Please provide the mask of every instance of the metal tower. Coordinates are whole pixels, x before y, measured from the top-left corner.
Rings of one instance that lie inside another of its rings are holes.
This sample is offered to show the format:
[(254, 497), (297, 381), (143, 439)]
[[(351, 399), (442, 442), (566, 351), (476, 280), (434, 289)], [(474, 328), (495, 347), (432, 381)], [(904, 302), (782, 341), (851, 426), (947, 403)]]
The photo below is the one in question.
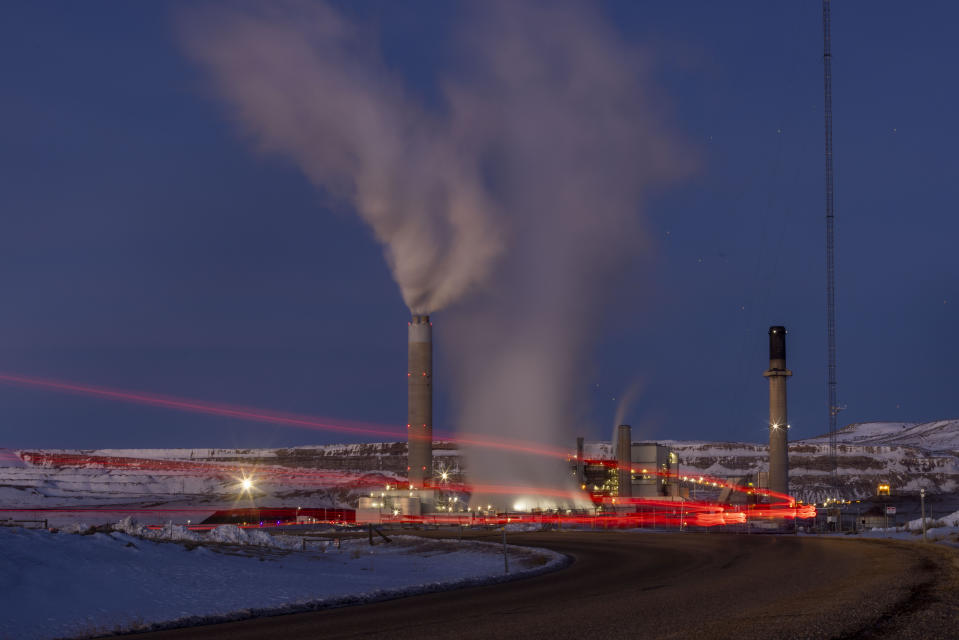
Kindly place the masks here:
[(837, 417), (840, 410), (837, 399), (836, 354), (836, 302), (835, 279), (834, 201), (832, 131), (831, 23), (830, 16), (830, 0), (823, 0), (824, 75), (825, 117), (825, 179), (826, 201), (826, 263), (828, 380), (827, 385), (829, 425), (829, 452), (833, 475), (837, 475)]

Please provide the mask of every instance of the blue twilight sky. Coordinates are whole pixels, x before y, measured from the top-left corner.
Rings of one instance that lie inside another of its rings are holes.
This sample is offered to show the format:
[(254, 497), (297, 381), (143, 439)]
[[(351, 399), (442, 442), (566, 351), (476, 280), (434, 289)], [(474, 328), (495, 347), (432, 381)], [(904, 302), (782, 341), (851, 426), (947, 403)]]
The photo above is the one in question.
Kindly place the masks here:
[[(0, 371), (403, 427), (406, 409), (406, 310), (369, 230), (353, 215), (325, 210), (322, 197), (287, 159), (254, 152), (204, 85), (204, 76), (184, 55), (175, 30), (182, 4), (171, 2), (8, 2), (0, 11)], [(612, 308), (597, 311), (594, 361), (582, 380), (590, 422), (580, 430), (591, 438), (608, 437), (622, 392), (641, 380), (637, 402), (625, 413), (639, 437), (759, 441), (766, 437), (766, 330), (771, 323), (788, 326), (792, 438), (826, 431), (822, 62), (821, 8), (818, 2), (639, 2), (602, 2), (602, 10), (627, 38), (652, 50), (676, 123), (700, 155), (697, 174), (648, 205), (650, 242), (621, 280)], [(954, 36), (959, 7), (952, 3), (837, 2), (833, 8), (834, 96), (839, 303), (839, 389), (843, 423), (872, 420), (916, 421), (959, 417), (954, 365), (959, 358), (958, 160), (956, 155), (959, 51)], [(348, 436), (264, 425), (0, 385), (0, 447), (279, 446), (344, 441)], [(345, 12), (378, 26), (387, 60), (422, 94), (436, 96), (438, 73), (456, 73), (448, 39), (464, 8), (460, 3), (371, 1), (339, 4)], [(455, 429), (442, 351), (437, 353), (436, 429)]]

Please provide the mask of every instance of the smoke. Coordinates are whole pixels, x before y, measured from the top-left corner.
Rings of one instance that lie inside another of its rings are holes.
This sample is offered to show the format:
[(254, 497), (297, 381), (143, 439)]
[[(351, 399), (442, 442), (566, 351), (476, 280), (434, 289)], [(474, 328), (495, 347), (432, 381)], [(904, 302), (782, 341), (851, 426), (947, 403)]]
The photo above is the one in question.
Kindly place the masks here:
[[(628, 386), (624, 393), (622, 393), (618, 402), (612, 427), (612, 433), (611, 442), (616, 442), (618, 425), (627, 424), (626, 417), (646, 386), (645, 378), (637, 378)], [(634, 439), (639, 435), (637, 427), (633, 427), (632, 432)]]
[[(682, 177), (688, 170), (684, 148), (670, 128), (659, 100), (648, 55), (628, 43), (587, 4), (500, 2), (473, 4), (456, 38), (464, 68), (442, 81), (444, 104), (431, 110), (404, 88), (403, 79), (387, 70), (370, 34), (324, 5), (277, 5), (190, 15), (184, 30), (189, 51), (210, 73), (219, 92), (232, 107), (240, 124), (266, 150), (291, 156), (317, 186), (352, 205), (374, 230), (409, 307), (421, 313), (455, 303), (437, 326), (453, 369), (459, 431), (570, 447), (589, 348), (603, 328), (602, 318), (613, 293), (616, 276), (635, 254), (644, 250), (640, 209), (651, 191)], [(558, 479), (572, 476), (563, 461), (477, 449), (468, 451), (470, 480), (481, 484), (555, 487)]]
[(405, 90), (401, 80), (388, 70), (377, 50), (375, 37), (322, 3), (265, 3), (188, 12), (181, 23), (187, 52), (207, 70), (217, 93), (228, 103), (238, 123), (262, 150), (290, 156), (312, 182), (338, 201), (351, 205), (374, 231), (407, 305), (416, 313), (428, 313), (449, 304), (488, 278), (494, 262), (503, 249), (501, 233), (484, 189), (477, 154), (460, 148), (462, 133), (453, 127), (448, 114), (431, 113)]

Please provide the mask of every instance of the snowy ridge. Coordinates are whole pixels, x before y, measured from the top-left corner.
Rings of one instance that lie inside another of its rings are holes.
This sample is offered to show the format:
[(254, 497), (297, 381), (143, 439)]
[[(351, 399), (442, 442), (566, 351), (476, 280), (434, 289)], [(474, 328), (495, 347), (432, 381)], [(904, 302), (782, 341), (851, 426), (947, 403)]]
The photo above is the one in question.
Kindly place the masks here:
[[(259, 469), (258, 484), (273, 506), (353, 507), (363, 491), (349, 482), (349, 477), (366, 479), (366, 485), (401, 481), (406, 472), (406, 442), (386, 442), (294, 447), (282, 449), (157, 449), (46, 450), (38, 452), (0, 450), (0, 507), (92, 505), (202, 505), (212, 510), (235, 506), (237, 476), (243, 469)], [(922, 486), (932, 493), (949, 493), (959, 489), (959, 419), (919, 423), (862, 423), (845, 426), (839, 433), (838, 462), (846, 491), (853, 497), (872, 495), (878, 482), (889, 482), (896, 492), (915, 492)], [(734, 478), (768, 469), (768, 446), (756, 443), (661, 440), (679, 455), (681, 472)], [(834, 495), (827, 436), (794, 441), (789, 446), (790, 492), (802, 500), (817, 502)], [(437, 440), (433, 452), (438, 464), (456, 474), (468, 473), (455, 445)], [(586, 442), (585, 454), (588, 458), (613, 459), (610, 442)]]
[[(98, 521), (92, 513), (84, 516), (87, 522), (106, 522), (130, 512), (147, 519), (140, 509), (158, 509), (150, 524), (161, 524), (171, 518), (178, 522), (200, 521), (216, 510), (243, 506), (351, 508), (370, 487), (399, 482), (406, 474), (406, 442), (293, 447), (286, 449), (133, 449), (0, 451), (0, 518), (19, 519), (42, 518), (54, 525), (67, 524), (76, 514), (10, 511), (16, 509), (37, 509), (90, 507), (105, 511)], [(239, 481), (244, 475), (255, 478), (256, 495), (239, 502)], [(448, 443), (435, 442), (434, 453), (453, 453), (453, 459), (445, 467), (458, 470), (455, 450), (450, 452)], [(181, 510), (164, 514), (164, 509)]]
[[(932, 493), (948, 494), (959, 489), (959, 420), (945, 420), (922, 423), (860, 423), (848, 425), (838, 432), (837, 462), (848, 498), (873, 495), (879, 482), (888, 482), (897, 493), (918, 492), (921, 487)], [(755, 443), (662, 440), (658, 442), (672, 448), (680, 459), (680, 474), (700, 474), (730, 479), (768, 470), (768, 445)], [(790, 442), (789, 448), (790, 493), (805, 501), (816, 502), (835, 495), (832, 482), (828, 435)], [(608, 442), (586, 442), (583, 455), (596, 459), (614, 459), (613, 446)]]
[[(874, 423), (859, 423), (851, 424), (837, 431), (837, 442), (845, 444), (903, 446), (913, 447), (932, 452), (954, 453), (959, 450), (959, 419), (919, 423), (884, 422)], [(801, 441), (813, 444), (828, 443), (828, 434)]]

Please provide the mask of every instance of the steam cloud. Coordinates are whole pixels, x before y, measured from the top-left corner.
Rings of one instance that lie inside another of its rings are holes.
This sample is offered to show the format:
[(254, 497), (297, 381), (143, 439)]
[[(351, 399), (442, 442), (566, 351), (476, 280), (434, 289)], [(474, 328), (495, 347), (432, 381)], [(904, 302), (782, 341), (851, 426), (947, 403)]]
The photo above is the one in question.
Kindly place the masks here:
[[(626, 424), (625, 420), (628, 413), (630, 411), (642, 392), (646, 384), (645, 379), (638, 378), (633, 381), (621, 395), (616, 410), (612, 428), (612, 432), (611, 443), (616, 441), (617, 430), (619, 425)], [(633, 426), (633, 436), (636, 437), (637, 433), (637, 428)]]
[[(428, 312), (456, 303), (444, 316), (441, 332), (454, 372), (460, 431), (570, 446), (588, 349), (602, 326), (603, 309), (612, 292), (608, 282), (642, 245), (640, 209), (649, 190), (680, 178), (688, 171), (684, 152), (657, 102), (648, 59), (585, 4), (484, 2), (474, 5), (459, 34), (465, 68), (443, 81), (443, 106), (430, 108), (410, 93), (379, 56), (373, 35), (323, 4), (272, 5), (189, 14), (184, 30), (189, 51), (211, 74), (218, 91), (234, 109), (239, 122), (264, 150), (290, 155), (317, 186), (351, 204), (376, 233), (407, 304), (416, 312)], [(558, 478), (570, 478), (564, 462), (473, 449), (468, 451), (471, 482), (555, 487)]]
[(247, 10), (225, 9), (191, 13), (184, 23), (185, 42), (192, 56), (207, 67), (219, 93), (234, 109), (238, 122), (256, 141), (262, 150), (289, 155), (315, 184), (336, 198), (352, 204), (384, 246), (388, 264), (408, 306), (416, 313), (427, 313), (449, 304), (489, 277), (495, 259), (502, 251), (501, 233), (482, 184), (477, 152), (462, 147), (463, 134), (448, 117), (431, 113), (406, 92), (400, 79), (391, 74), (379, 56), (373, 36), (322, 3), (273, 3), (266, 6), (249, 5)]

